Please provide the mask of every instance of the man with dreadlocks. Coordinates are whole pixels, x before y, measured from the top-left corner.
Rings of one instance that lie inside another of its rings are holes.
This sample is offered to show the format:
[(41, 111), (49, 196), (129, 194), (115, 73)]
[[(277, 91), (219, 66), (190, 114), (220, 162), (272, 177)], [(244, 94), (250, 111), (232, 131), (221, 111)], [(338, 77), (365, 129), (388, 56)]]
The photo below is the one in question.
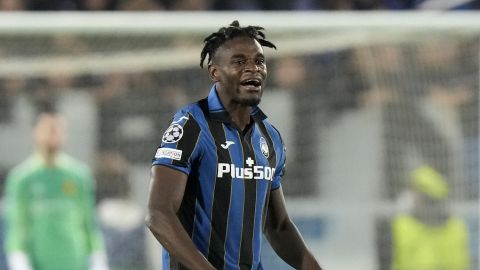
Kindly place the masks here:
[(164, 134), (153, 160), (151, 185), (149, 190), (147, 225), (165, 249), (163, 256), (163, 269), (263, 269), (260, 256), (263, 231), (278, 255), (295, 269), (321, 269), (286, 212), (285, 202), (281, 184), (285, 162), (285, 151), (280, 135), (257, 106), (260, 102), (267, 73), (265, 58), (262, 47), (277, 48), (266, 39), (261, 27), (256, 26), (240, 27), (238, 20), (233, 23), (208, 36), (201, 54), (200, 67), (208, 55), (208, 72), (214, 83), (207, 97), (178, 111)]

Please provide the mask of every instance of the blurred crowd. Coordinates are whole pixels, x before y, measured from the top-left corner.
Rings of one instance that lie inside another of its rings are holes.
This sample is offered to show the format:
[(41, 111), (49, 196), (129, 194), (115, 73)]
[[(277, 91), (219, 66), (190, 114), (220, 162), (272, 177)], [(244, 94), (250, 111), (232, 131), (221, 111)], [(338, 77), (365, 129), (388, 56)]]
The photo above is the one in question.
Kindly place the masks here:
[(223, 10), (249, 10), (253, 11), (257, 10), (261, 11), (276, 10), (392, 10), (438, 9), (445, 10), (457, 10), (480, 9), (480, 0), (443, 1), (433, 0), (235, 0), (231, 1), (227, 0), (34, 0), (0, 0), (0, 10), (10, 11), (14, 10), (43, 11), (133, 11), (166, 10), (172, 11), (197, 10), (201, 11), (210, 10), (216, 11)]
[[(344, 112), (381, 106), (383, 119), (385, 189), (382, 197), (395, 198), (403, 186), (405, 173), (411, 169), (410, 147), (414, 148), (420, 158), (440, 171), (459, 189), (451, 192), (458, 198), (471, 198), (477, 196), (475, 168), (475, 139), (478, 135), (475, 113), (478, 109), (475, 58), (470, 57), (475, 49), (474, 43), (467, 40), (463, 42), (442, 42), (432, 41), (417, 45), (386, 45), (341, 50), (313, 55), (272, 59), (269, 63), (269, 87), (261, 106), (279, 126), (289, 150), (288, 176), (303, 180), (302, 185), (295, 181), (285, 181), (286, 189), (290, 195), (310, 194), (319, 188), (315, 176), (323, 145), (318, 134), (327, 127), (335, 124)], [(158, 143), (159, 134), (168, 124), (171, 113), (191, 100), (203, 98), (206, 90), (199, 89), (199, 85), (209, 86), (210, 82), (204, 75), (205, 70), (194, 67), (177, 70), (127, 72), (77, 76), (59, 73), (40, 78), (10, 77), (0, 79), (1, 112), (0, 123), (14, 122), (15, 106), (23, 95), (36, 110), (41, 111), (46, 104), (55, 103), (66, 108), (74, 115), (82, 115), (81, 123), (75, 126), (90, 126), (93, 133), (102, 135), (91, 137), (92, 153), (84, 155), (89, 136), (82, 135), (83, 146), (76, 150), (78, 154), (88, 160), (98, 153), (115, 150), (132, 163), (147, 164), (151, 158), (149, 154)], [(368, 72), (376, 71), (373, 81)], [(86, 129), (80, 129), (72, 135), (83, 133)], [(459, 149), (472, 150), (465, 152), (465, 158)], [(465, 171), (467, 175), (456, 175), (460, 171)], [(458, 167), (469, 166), (466, 171)], [(278, 106), (284, 109), (280, 112), (276, 110)], [(388, 58), (388, 66), (383, 63)], [(463, 160), (459, 166), (457, 160)]]

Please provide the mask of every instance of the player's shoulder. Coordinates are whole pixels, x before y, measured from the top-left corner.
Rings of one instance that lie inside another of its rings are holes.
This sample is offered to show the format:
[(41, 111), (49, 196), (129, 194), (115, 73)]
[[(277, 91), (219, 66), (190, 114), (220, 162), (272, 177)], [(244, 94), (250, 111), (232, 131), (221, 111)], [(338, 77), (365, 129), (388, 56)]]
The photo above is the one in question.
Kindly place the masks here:
[(282, 144), (283, 144), (283, 140), (280, 131), (268, 120), (270, 119), (266, 118), (262, 121), (267, 129), (268, 132), (272, 139), (272, 140), (280, 142)]
[(41, 167), (41, 163), (39, 159), (34, 155), (32, 155), (11, 169), (7, 176), (7, 181), (11, 182), (15, 181), (16, 182), (24, 181), (26, 179), (31, 175), (37, 171), (37, 169)]
[(205, 119), (203, 110), (201, 105), (201, 101), (199, 101), (188, 104), (176, 111), (170, 123), (170, 126), (174, 125), (178, 125), (184, 127), (188, 123), (190, 127), (192, 126), (196, 127), (201, 126)]
[(457, 216), (452, 216), (448, 218), (447, 223), (451, 228), (461, 229), (459, 230), (461, 230), (467, 226), (465, 220)]
[(59, 156), (59, 157), (58, 163), (63, 169), (82, 178), (89, 178), (91, 174), (91, 172), (90, 168), (87, 164), (82, 161), (67, 154), (63, 153)]
[(199, 102), (194, 102), (184, 106), (175, 112), (173, 119), (174, 121), (185, 120), (190, 120), (190, 116), (194, 116), (192, 117), (193, 119), (191, 120), (197, 121), (198, 116), (202, 113), (202, 110), (200, 106)]
[(399, 214), (393, 218), (392, 225), (394, 229), (402, 231), (403, 230), (410, 230), (411, 228), (415, 228), (419, 226), (420, 222), (413, 215), (409, 213), (403, 213)]

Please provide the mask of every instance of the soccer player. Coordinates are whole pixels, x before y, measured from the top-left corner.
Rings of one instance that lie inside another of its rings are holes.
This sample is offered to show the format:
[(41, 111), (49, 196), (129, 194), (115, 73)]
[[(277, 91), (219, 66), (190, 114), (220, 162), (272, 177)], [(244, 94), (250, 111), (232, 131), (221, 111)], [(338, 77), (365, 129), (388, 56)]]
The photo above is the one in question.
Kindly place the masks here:
[(106, 260), (102, 238), (96, 225), (93, 195), (93, 182), (87, 167), (66, 154), (62, 153), (62, 147), (66, 135), (64, 119), (58, 114), (50, 111), (39, 115), (34, 126), (34, 135), (36, 151), (33, 155), (12, 170), (7, 177), (6, 195), (6, 234), (5, 247), (10, 270), (107, 270)]
[(300, 234), (287, 214), (281, 184), (285, 163), (285, 151), (280, 135), (257, 105), (261, 99), (267, 71), (263, 47), (275, 48), (274, 44), (266, 40), (261, 27), (255, 26), (241, 27), (237, 20), (227, 27), (223, 27), (206, 38), (200, 61), (201, 68), (208, 54), (208, 72), (214, 83), (207, 97), (178, 111), (163, 136), (153, 160), (151, 185), (149, 190), (147, 225), (164, 248), (163, 269), (263, 269), (260, 256), (263, 231), (275, 251), (283, 260), (296, 269), (322, 269), (306, 246)]

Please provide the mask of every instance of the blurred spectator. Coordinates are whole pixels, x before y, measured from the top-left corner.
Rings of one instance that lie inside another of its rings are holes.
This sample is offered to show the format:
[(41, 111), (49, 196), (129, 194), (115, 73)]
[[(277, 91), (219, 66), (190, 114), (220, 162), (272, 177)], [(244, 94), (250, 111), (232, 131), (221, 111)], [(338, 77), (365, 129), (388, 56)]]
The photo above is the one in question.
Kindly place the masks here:
[(46, 11), (67, 10), (78, 10), (80, 7), (82, 0), (30, 0), (29, 3), (29, 8), (30, 10), (41, 11)]
[(423, 166), (414, 170), (411, 175), (409, 184), (414, 197), (413, 206), (410, 213), (402, 214), (394, 218), (392, 222), (393, 259), (392, 264), (392, 270), (429, 270), (433, 269), (452, 270), (466, 270), (470, 269), (469, 233), (463, 220), (452, 215), (448, 210), (447, 198), (449, 193), (449, 188), (443, 176), (431, 167)]
[(13, 76), (0, 81), (0, 123), (4, 123), (12, 121), (13, 116), (13, 109), (15, 98), (23, 92), (26, 86), (26, 81), (23, 77), (17, 76)]
[(243, 1), (235, 0), (229, 1), (223, 0), (130, 0), (36, 0), (0, 0), (0, 10), (24, 10), (45, 11), (68, 10), (99, 11), (124, 10), (142, 11), (155, 10), (180, 10), (184, 11), (205, 10), (314, 10), (375, 10), (379, 9), (396, 10), (430, 9), (435, 10), (468, 10), (480, 8), (480, 0), (443, 1), (433, 0), (247, 0)]
[[(93, 48), (89, 48), (90, 43), (89, 45), (85, 40), (80, 38), (79, 35), (62, 33), (62, 34), (53, 35), (50, 37), (49, 44), (50, 48), (54, 54), (59, 55), (76, 55), (83, 54), (88, 52)], [(61, 70), (61, 66), (57, 68)]]
[(26, 10), (28, 7), (27, 2), (28, 4), (27, 0), (0, 0), (0, 10), (5, 11), (19, 11)]
[(95, 177), (97, 180), (96, 200), (99, 205), (104, 199), (113, 198), (128, 198), (129, 194), (128, 163), (126, 159), (117, 151), (103, 151), (98, 154), (95, 169)]
[[(364, 88), (359, 80), (359, 75), (353, 62), (353, 55), (350, 49), (338, 52), (323, 54), (308, 58), (294, 57), (286, 57), (276, 60), (270, 73), (270, 78), (272, 85), (264, 94), (261, 107), (275, 120), (276, 126), (281, 132), (290, 158), (286, 166), (286, 177), (289, 181), (283, 182), (288, 195), (313, 195), (318, 189), (318, 180), (315, 176), (319, 173), (320, 156), (323, 140), (322, 136), (325, 131), (325, 127), (335, 121), (335, 116), (339, 116), (343, 111), (354, 108), (358, 105), (359, 95)], [(282, 108), (281, 112), (277, 111), (280, 106)]]
[(467, 198), (466, 193), (470, 193), (471, 186), (468, 187), (465, 172), (465, 143), (467, 134), (463, 134), (468, 131), (464, 128), (464, 124), (476, 126), (474, 119), (462, 119), (461, 111), (467, 105), (472, 103), (476, 92), (478, 92), (478, 88), (473, 88), (472, 81), (478, 79), (478, 69), (474, 68), (469, 65), (470, 57), (466, 55), (461, 55), (460, 43), (456, 41), (440, 42), (434, 40), (426, 43), (416, 49), (419, 51), (417, 55), (419, 71), (422, 71), (424, 78), (428, 83), (425, 84), (425, 99), (423, 103), (422, 112), (435, 126), (439, 135), (445, 139), (446, 146), (449, 150), (450, 156), (445, 157), (449, 167), (448, 174), (450, 186), (452, 189), (451, 196), (454, 198)]
[(164, 10), (165, 8), (160, 2), (153, 0), (121, 0), (118, 5), (118, 9), (120, 10), (127, 11), (147, 11)]
[(117, 7), (117, 0), (82, 0), (81, 3), (80, 8), (81, 10), (90, 11), (108, 11), (115, 10)]
[(180, 98), (183, 94), (183, 89), (179, 87), (172, 88), (157, 81), (151, 73), (136, 73), (134, 74), (112, 74), (107, 77), (103, 86), (99, 88), (96, 94), (99, 105), (99, 122), (100, 142), (99, 146), (101, 150), (107, 150), (118, 149), (126, 157), (129, 162), (146, 162), (148, 158), (145, 154), (149, 147), (158, 143), (157, 132), (163, 129), (170, 117), (168, 113), (172, 111), (172, 106), (175, 106), (176, 98)]
[(478, 75), (478, 59), (470, 56), (478, 53), (478, 43), (472, 40), (461, 44), (459, 49), (460, 53), (460, 67), (463, 69), (459, 72), (464, 76), (459, 77), (464, 87), (470, 92), (468, 100), (457, 108), (462, 125), (462, 132), (464, 137), (465, 161), (465, 188), (469, 199), (479, 199), (480, 164), (479, 157), (480, 157), (479, 126), (480, 122), (479, 105), (480, 96)]
[(210, 8), (212, 0), (176, 0), (171, 2), (170, 7), (171, 10), (175, 10), (190, 11), (207, 10)]
[(480, 1), (476, 0), (464, 0), (450, 1), (428, 0), (381, 0), (382, 6), (387, 9), (420, 9), (443, 10), (453, 10), (472, 9), (476, 9), (480, 8)]
[(447, 140), (440, 131), (438, 125), (427, 112), (428, 100), (428, 87), (432, 81), (426, 78), (434, 71), (427, 69), (421, 69), (421, 58), (412, 47), (403, 45), (382, 46), (382, 48), (368, 48), (358, 53), (359, 63), (364, 66), (359, 70), (372, 70), (374, 74), (366, 74), (365, 78), (370, 78), (368, 89), (362, 95), (362, 101), (366, 106), (374, 104), (381, 106), (382, 110), (382, 123), (384, 144), (384, 178), (386, 183), (383, 195), (391, 199), (396, 197), (405, 185), (406, 174), (412, 169), (420, 164), (426, 163), (431, 164), (452, 182), (456, 180), (452, 177), (452, 151)]
[(259, 1), (253, 0), (214, 0), (212, 6), (213, 10), (261, 10), (260, 6)]
[(318, 9), (327, 10), (366, 10), (377, 9), (378, 5), (377, 0), (339, 0), (341, 1), (335, 0), (328, 0), (324, 1), (316, 1), (317, 3)]
[[(307, 194), (315, 191), (314, 180), (308, 172), (312, 172), (306, 168), (312, 169), (315, 160), (310, 154), (316, 151), (308, 149), (316, 149), (308, 140), (306, 133), (311, 134), (312, 138), (316, 136), (316, 129), (312, 130), (315, 125), (310, 125), (313, 119), (299, 114), (301, 109), (306, 107), (301, 103), (302, 99), (301, 96), (306, 96), (305, 92), (307, 88), (307, 68), (304, 59), (297, 57), (284, 57), (276, 60), (270, 73), (272, 86), (267, 89), (263, 95), (262, 102), (260, 106), (271, 119), (277, 129), (281, 132), (284, 143), (289, 154), (289, 160), (286, 165), (286, 178), (290, 181), (284, 181), (285, 192), (289, 194)], [(304, 124), (309, 127), (307, 133), (303, 128), (295, 128)], [(277, 110), (280, 106), (283, 110)]]
[(144, 213), (141, 207), (134, 203), (130, 196), (129, 169), (129, 164), (119, 152), (104, 152), (100, 154), (97, 163), (96, 175), (99, 182), (99, 215), (104, 234), (109, 265), (111, 270), (121, 270), (146, 269), (146, 238), (144, 222)]

